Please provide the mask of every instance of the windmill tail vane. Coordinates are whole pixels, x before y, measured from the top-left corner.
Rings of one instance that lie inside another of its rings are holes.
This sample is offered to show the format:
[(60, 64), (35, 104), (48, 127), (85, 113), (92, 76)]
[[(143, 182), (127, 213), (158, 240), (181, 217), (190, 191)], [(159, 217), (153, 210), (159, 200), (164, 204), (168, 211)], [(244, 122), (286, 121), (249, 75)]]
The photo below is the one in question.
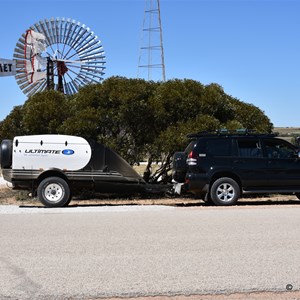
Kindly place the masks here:
[(46, 51), (45, 36), (30, 29), (26, 31), (25, 40), (24, 54), (25, 70), (27, 77), (29, 83), (31, 84), (36, 82), (40, 80), (45, 80), (47, 76), (47, 71), (42, 71), (47, 65), (47, 58), (42, 58), (41, 53)]

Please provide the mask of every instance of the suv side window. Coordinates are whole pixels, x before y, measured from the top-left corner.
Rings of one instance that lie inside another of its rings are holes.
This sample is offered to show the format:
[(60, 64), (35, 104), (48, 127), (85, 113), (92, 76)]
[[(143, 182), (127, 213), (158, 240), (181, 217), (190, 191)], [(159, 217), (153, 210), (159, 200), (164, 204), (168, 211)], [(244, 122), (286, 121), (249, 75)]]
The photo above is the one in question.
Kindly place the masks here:
[(270, 158), (292, 158), (296, 156), (295, 148), (291, 145), (281, 140), (271, 139), (269, 140), (267, 139), (263, 141), (265, 146), (267, 157)]
[(214, 156), (231, 156), (231, 151), (230, 153), (231, 145), (231, 139), (208, 139), (206, 142), (205, 152), (207, 155)]
[(264, 156), (262, 154), (262, 153), (259, 141), (258, 139), (248, 139), (250, 140), (244, 139), (237, 140), (238, 148), (238, 152), (240, 157), (255, 157), (255, 158)]

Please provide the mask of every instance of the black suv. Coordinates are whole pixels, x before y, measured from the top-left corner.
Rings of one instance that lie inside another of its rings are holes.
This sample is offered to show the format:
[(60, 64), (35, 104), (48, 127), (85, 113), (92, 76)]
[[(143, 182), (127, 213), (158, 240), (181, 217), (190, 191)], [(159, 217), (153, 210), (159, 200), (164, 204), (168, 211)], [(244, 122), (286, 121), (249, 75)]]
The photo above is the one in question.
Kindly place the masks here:
[(247, 132), (243, 134), (233, 133), (216, 133), (218, 134), (204, 133), (194, 134), (187, 136), (192, 140), (185, 151), (175, 153), (173, 165), (173, 179), (175, 182), (175, 189), (179, 194), (181, 189), (201, 197), (207, 202), (211, 202), (216, 205), (234, 205), (242, 194), (265, 194), (274, 193), (295, 194), (300, 200), (300, 166), (299, 149), (290, 143), (282, 139), (276, 138), (276, 135), (272, 134), (265, 135), (261, 134), (255, 134)]

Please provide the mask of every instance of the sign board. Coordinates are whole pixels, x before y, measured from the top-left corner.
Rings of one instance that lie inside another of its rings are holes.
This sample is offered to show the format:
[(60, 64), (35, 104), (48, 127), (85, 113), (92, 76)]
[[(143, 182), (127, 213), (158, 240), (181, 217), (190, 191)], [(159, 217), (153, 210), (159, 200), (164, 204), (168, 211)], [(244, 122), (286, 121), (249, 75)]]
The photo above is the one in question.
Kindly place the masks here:
[(16, 61), (14, 60), (4, 59), (0, 58), (0, 77), (7, 76), (14, 76), (16, 73)]

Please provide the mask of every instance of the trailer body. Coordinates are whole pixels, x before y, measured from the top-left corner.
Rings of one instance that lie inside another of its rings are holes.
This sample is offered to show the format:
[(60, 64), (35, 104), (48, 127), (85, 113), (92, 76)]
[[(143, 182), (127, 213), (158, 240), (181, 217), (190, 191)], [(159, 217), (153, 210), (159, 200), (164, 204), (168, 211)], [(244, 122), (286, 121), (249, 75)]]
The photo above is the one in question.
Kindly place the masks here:
[(130, 192), (141, 192), (146, 188), (146, 183), (143, 179), (124, 159), (111, 149), (100, 143), (93, 141), (88, 141), (82, 137), (66, 135), (32, 135), (30, 136), (18, 136), (12, 140), (2, 140), (0, 150), (0, 158), (2, 175), (5, 180), (12, 183), (13, 189), (27, 189), (38, 195), (39, 200), (45, 205), (53, 207), (66, 205), (70, 202), (72, 195), (76, 194), (84, 190), (107, 193)]

